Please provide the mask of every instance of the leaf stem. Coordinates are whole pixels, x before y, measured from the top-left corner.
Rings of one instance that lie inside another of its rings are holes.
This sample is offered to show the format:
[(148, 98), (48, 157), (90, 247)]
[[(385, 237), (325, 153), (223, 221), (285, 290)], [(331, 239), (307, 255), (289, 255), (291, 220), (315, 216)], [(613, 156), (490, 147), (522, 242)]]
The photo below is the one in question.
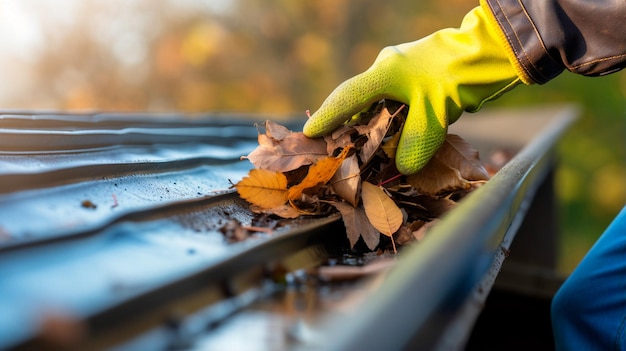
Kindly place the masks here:
[(405, 103), (404, 105), (403, 103), (391, 116), (392, 118), (396, 116), (400, 111), (404, 109), (404, 107), (406, 107)]
[(400, 173), (386, 180), (379, 182), (378, 186), (382, 186), (388, 183), (398, 179), (404, 174)]

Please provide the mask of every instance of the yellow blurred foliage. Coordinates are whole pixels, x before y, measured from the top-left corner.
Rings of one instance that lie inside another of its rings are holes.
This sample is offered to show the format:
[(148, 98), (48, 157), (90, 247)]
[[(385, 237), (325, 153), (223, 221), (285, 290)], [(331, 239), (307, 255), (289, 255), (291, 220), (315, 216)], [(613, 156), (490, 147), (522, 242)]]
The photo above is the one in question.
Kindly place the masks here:
[(588, 195), (593, 203), (592, 209), (602, 213), (617, 213), (626, 203), (626, 165), (621, 165), (614, 163), (610, 163), (598, 169), (592, 174), (592, 178), (588, 188)]
[(181, 74), (183, 66), (183, 57), (179, 49), (181, 45), (181, 41), (179, 37), (171, 34), (165, 36), (157, 43), (155, 56), (154, 57), (156, 72), (159, 76), (166, 78), (176, 78)]
[(555, 175), (555, 190), (559, 197), (566, 201), (575, 201), (580, 199), (584, 194), (584, 177), (579, 170), (569, 167), (563, 166), (565, 167), (559, 167)]
[(177, 101), (177, 109), (186, 112), (193, 112), (203, 108), (208, 108), (214, 104), (216, 99), (217, 89), (213, 83), (201, 81), (186, 81), (182, 86), (180, 93), (180, 97)]
[(214, 23), (200, 23), (193, 26), (187, 33), (182, 43), (181, 53), (186, 63), (196, 67), (200, 67), (208, 62), (209, 58), (213, 56), (219, 52), (223, 46), (223, 42), (228, 39), (226, 31), (220, 25), (213, 22)]
[(327, 40), (315, 33), (307, 33), (296, 40), (294, 48), (294, 54), (296, 58), (306, 66), (311, 67), (323, 64), (329, 60), (331, 48)]
[(65, 109), (72, 110), (82, 110), (93, 109), (97, 104), (97, 100), (94, 93), (90, 87), (84, 87), (80, 86), (75, 88), (68, 92), (68, 94), (65, 100)]

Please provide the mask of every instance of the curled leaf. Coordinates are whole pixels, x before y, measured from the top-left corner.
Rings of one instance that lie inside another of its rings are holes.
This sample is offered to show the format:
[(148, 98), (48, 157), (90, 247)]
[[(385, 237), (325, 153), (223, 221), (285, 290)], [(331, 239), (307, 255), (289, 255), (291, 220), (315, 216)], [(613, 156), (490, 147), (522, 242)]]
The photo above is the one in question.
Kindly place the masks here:
[(356, 206), (358, 202), (358, 197), (361, 181), (358, 161), (356, 154), (345, 159), (331, 180), (331, 185), (336, 194), (354, 206)]
[(288, 128), (270, 120), (266, 120), (265, 125), (266, 135), (269, 137), (278, 141), (280, 141), (290, 136), (292, 133)]
[(378, 149), (383, 139), (389, 128), (392, 119), (395, 115), (390, 114), (387, 108), (383, 108), (383, 110), (373, 118), (370, 121), (366, 126), (354, 126), (357, 131), (368, 136), (367, 142), (362, 146), (360, 155), (363, 163), (367, 164)]

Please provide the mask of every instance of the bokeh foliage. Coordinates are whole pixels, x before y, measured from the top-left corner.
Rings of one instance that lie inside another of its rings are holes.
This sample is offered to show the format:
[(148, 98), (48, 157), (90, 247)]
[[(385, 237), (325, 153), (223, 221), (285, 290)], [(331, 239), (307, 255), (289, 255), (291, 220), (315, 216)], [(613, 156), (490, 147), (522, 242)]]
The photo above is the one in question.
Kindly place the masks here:
[[(136, 0), (130, 1), (114, 0), (108, 1), (85, 0), (76, 3), (70, 20), (56, 21), (45, 14), (38, 19), (42, 45), (26, 59), (19, 62), (19, 69), (28, 73), (17, 86), (24, 90), (12, 100), (3, 102), (5, 108), (36, 109), (205, 112), (229, 111), (271, 114), (279, 119), (296, 114), (304, 118), (305, 109), (315, 110), (332, 89), (344, 80), (368, 67), (384, 46), (415, 40), (441, 28), (458, 26), (464, 14), (478, 3), (472, 0), (429, 1), (325, 0), (312, 1), (256, 0), (208, 1), (221, 6), (210, 6), (201, 1)], [(562, 163), (557, 173), (557, 185), (563, 230), (561, 270), (569, 272), (626, 201), (626, 76), (623, 72), (602, 78), (585, 78), (567, 72), (543, 86), (521, 86), (487, 106), (525, 106), (549, 103), (576, 103), (582, 107), (582, 117), (560, 144)]]

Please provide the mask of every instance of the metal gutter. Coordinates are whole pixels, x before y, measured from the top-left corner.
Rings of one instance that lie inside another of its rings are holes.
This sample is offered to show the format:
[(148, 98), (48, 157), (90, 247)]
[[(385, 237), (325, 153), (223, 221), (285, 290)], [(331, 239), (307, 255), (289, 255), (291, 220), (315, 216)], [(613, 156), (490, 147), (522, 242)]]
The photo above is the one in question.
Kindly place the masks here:
[[(398, 260), (398, 264), (387, 276), (385, 283), (369, 302), (368, 306), (354, 316), (335, 337), (332, 345), (328, 345), (329, 349), (340, 350), (392, 350), (411, 349), (430, 350), (452, 345), (460, 348), (471, 330), (471, 324), (455, 335), (447, 335), (451, 340), (441, 340), (442, 336), (464, 310), (466, 303), (480, 304), (484, 301), (472, 300), (473, 294), (486, 296), (521, 223), (540, 183), (555, 164), (555, 147), (561, 136), (577, 117), (577, 109), (566, 108), (549, 112), (550, 123), (537, 134), (485, 185), (468, 196), (459, 207), (445, 216), (423, 241), (403, 253)], [(480, 310), (480, 305), (465, 323), (470, 324)]]

